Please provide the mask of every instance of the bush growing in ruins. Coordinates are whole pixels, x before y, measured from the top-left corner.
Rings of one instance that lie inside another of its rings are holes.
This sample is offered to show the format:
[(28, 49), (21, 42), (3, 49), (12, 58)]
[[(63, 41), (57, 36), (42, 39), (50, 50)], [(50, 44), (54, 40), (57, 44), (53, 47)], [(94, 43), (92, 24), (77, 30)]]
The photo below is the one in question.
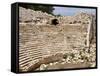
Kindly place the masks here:
[(65, 60), (68, 56), (67, 52), (66, 55), (65, 53), (63, 57)]

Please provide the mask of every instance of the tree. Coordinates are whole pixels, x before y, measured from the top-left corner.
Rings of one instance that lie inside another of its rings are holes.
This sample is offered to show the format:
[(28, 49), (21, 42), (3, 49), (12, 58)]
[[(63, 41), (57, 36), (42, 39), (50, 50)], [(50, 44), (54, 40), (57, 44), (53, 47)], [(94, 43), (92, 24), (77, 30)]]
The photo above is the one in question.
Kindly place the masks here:
[(47, 5), (40, 5), (36, 4), (38, 5), (33, 4), (35, 5), (29, 4), (20, 4), (20, 6), (26, 8), (27, 9), (31, 9), (36, 11), (40, 11), (48, 13), (48, 14), (52, 14), (53, 16), (53, 10), (54, 10), (53, 6)]
[(56, 16), (60, 17), (62, 15), (59, 14)]

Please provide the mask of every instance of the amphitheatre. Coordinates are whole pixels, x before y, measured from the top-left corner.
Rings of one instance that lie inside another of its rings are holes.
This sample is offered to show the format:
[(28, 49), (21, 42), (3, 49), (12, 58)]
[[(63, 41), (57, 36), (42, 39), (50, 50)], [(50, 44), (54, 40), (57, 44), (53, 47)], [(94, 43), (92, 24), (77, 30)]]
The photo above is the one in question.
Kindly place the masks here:
[[(19, 7), (19, 70), (22, 72), (32, 71), (45, 70), (65, 69), (82, 68), (95, 67), (96, 65), (96, 26), (95, 19), (96, 19), (94, 15), (86, 14), (88, 13), (80, 12), (78, 13), (73, 16), (54, 16), (45, 12), (39, 11), (35, 11), (30, 9), (22, 8), (24, 7)], [(59, 24), (55, 25), (52, 22), (53, 19), (57, 19)]]

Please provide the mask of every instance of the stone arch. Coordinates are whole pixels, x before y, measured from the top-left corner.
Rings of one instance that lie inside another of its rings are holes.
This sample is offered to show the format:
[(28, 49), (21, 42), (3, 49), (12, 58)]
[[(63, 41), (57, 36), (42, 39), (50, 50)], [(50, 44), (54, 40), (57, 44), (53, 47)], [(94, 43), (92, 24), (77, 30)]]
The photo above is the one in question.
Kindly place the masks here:
[(59, 22), (58, 19), (52, 19), (51, 22), (52, 25), (56, 25), (60, 23)]

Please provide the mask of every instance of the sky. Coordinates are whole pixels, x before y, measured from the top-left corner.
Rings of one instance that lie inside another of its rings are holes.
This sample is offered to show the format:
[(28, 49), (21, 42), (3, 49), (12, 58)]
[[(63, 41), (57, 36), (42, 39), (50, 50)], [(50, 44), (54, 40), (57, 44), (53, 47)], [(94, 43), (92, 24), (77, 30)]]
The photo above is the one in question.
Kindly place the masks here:
[(67, 7), (60, 7), (56, 6), (58, 7), (53, 7), (56, 9), (52, 12), (56, 15), (58, 15), (59, 14), (63, 16), (72, 16), (79, 12), (85, 12), (91, 14), (95, 14), (96, 12), (96, 10), (92, 8), (93, 9), (87, 8), (79, 8)]

